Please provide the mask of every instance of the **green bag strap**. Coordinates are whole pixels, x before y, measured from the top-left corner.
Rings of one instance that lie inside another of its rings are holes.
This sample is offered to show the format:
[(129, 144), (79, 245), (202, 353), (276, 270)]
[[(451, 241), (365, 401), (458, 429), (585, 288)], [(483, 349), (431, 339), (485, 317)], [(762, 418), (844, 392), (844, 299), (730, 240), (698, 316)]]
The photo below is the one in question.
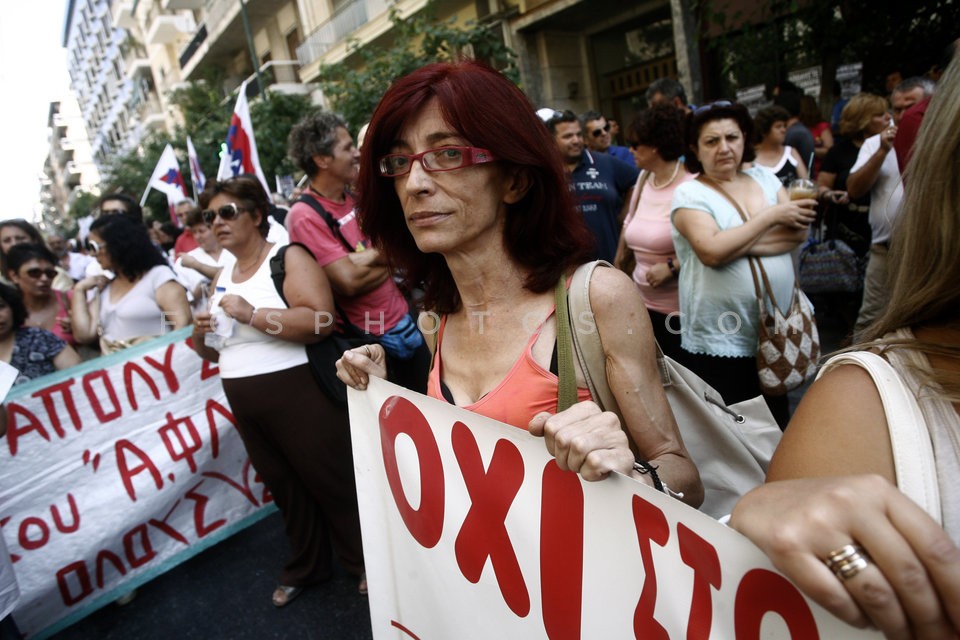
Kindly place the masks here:
[(566, 277), (561, 277), (555, 288), (555, 312), (557, 339), (558, 365), (558, 390), (557, 413), (569, 408), (578, 401), (576, 377), (574, 366), (574, 356), (567, 298)]

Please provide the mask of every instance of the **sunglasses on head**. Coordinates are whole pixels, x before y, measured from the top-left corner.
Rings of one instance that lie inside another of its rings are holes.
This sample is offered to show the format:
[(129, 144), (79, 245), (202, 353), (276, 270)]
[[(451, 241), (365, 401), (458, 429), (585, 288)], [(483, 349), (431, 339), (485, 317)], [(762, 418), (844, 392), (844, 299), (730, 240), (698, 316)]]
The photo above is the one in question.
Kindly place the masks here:
[(107, 215), (122, 215), (127, 214), (127, 210), (123, 208), (113, 208), (109, 209), (100, 209), (97, 217)]
[(609, 122), (603, 127), (592, 130), (591, 135), (594, 137), (600, 137), (604, 132), (610, 132), (611, 126)]
[(38, 279), (42, 276), (46, 276), (47, 278), (52, 280), (56, 277), (57, 273), (56, 269), (52, 268), (43, 268), (36, 267), (25, 270), (27, 276), (34, 279)]
[(215, 211), (213, 210), (205, 210), (201, 213), (202, 219), (206, 224), (212, 224), (218, 215), (222, 220), (227, 221), (236, 219), (243, 208), (239, 207), (234, 203), (229, 203), (222, 206)]
[(706, 112), (716, 107), (720, 108), (733, 106), (731, 102), (726, 100), (719, 100), (699, 107), (694, 110), (694, 115), (698, 115), (702, 113)]

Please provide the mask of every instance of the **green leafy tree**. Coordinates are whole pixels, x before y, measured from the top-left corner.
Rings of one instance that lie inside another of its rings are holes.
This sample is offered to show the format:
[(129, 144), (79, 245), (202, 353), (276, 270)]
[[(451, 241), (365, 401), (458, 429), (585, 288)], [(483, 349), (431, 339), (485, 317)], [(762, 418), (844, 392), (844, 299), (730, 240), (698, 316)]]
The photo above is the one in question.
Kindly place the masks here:
[[(101, 178), (101, 193), (124, 192), (137, 199), (142, 196), (164, 148), (170, 141), (165, 137), (151, 132), (142, 140), (139, 147), (126, 153), (114, 156), (105, 166)], [(144, 219), (155, 218), (164, 221), (169, 221), (166, 196), (162, 193), (151, 189), (145, 204)]]
[(519, 82), (519, 72), (515, 63), (516, 55), (504, 43), (496, 25), (484, 25), (470, 20), (458, 26), (455, 18), (441, 22), (435, 18), (435, 0), (430, 0), (424, 9), (410, 17), (401, 18), (395, 6), (391, 6), (388, 14), (394, 28), (389, 32), (390, 42), (384, 49), (364, 46), (355, 41), (348, 44), (348, 57), (344, 62), (321, 66), (319, 84), (335, 109), (344, 116), (353, 128), (358, 128), (369, 120), (379, 100), (394, 80), (429, 62), (452, 61), (467, 53), (490, 64), (515, 82)]
[[(215, 177), (220, 161), (221, 146), (225, 141), (234, 103), (230, 98), (217, 88), (222, 86), (223, 72), (216, 70), (209, 70), (204, 78), (194, 82), (185, 83), (170, 94), (170, 102), (179, 109), (183, 119), (183, 124), (178, 124), (173, 133), (175, 140), (174, 146), (178, 151), (178, 157), (185, 157), (185, 148), (187, 136), (191, 137), (198, 156), (198, 161), (205, 176)], [(182, 175), (189, 180), (189, 169)]]
[(292, 127), (315, 108), (308, 96), (268, 91), (264, 100), (256, 100), (250, 105), (252, 123), (255, 131), (259, 158), (266, 177), (272, 188), (274, 187), (274, 176), (291, 175), (297, 170), (287, 155), (287, 138)]

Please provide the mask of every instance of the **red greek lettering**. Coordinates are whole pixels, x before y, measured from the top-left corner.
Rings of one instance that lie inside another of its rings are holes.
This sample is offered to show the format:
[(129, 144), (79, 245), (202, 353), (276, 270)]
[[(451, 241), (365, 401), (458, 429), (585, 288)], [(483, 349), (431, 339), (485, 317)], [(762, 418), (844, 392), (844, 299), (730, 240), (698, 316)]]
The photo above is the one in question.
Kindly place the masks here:
[(665, 629), (653, 616), (657, 597), (657, 582), (651, 542), (663, 547), (667, 543), (670, 533), (667, 519), (660, 509), (634, 494), (632, 502), (634, 521), (637, 533), (644, 573), (644, 583), (639, 601), (634, 614), (634, 627), (635, 637), (656, 640), (669, 640), (669, 636)]
[[(131, 442), (122, 438), (115, 443), (115, 451), (118, 469), (125, 489), (131, 499), (135, 502), (137, 498), (132, 481), (135, 476), (145, 471), (149, 471), (157, 490), (163, 488), (163, 481), (159, 471), (148, 455)], [(130, 467), (127, 458), (128, 452), (140, 460), (140, 464)]]
[(194, 501), (194, 523), (197, 534), (199, 538), (203, 538), (208, 534), (226, 524), (226, 520), (222, 519), (214, 521), (208, 524), (204, 522), (205, 507), (209, 501), (208, 497), (202, 494), (196, 493), (196, 489), (202, 484), (202, 481), (186, 492), (185, 497)]
[(67, 493), (67, 499), (72, 519), (72, 524), (68, 526), (64, 524), (57, 506), (52, 504), (50, 507), (52, 518), (56, 529), (63, 533), (72, 533), (78, 530), (80, 523), (80, 514), (75, 500), (71, 493)]
[[(49, 541), (50, 533), (49, 528), (45, 521), (40, 518), (34, 516), (30, 516), (23, 519), (20, 524), (18, 532), (18, 540), (21, 547), (25, 550), (31, 551), (41, 548)], [(29, 530), (31, 526), (35, 527), (39, 532), (39, 538), (35, 539), (31, 539)]]
[(104, 576), (105, 574), (105, 567), (108, 561), (120, 575), (121, 577), (126, 575), (127, 571), (123, 564), (122, 560), (114, 553), (108, 550), (100, 550), (96, 557), (96, 584), (99, 589), (103, 589), (105, 582)]
[(31, 396), (41, 399), (47, 414), (50, 425), (59, 437), (63, 438), (66, 434), (61, 422), (59, 413), (55, 405), (53, 396), (57, 394), (61, 397), (63, 405), (69, 416), (75, 431), (81, 431), (82, 427), (81, 420), (70, 387), (75, 383), (75, 379), (71, 378), (62, 382), (37, 391)]
[(509, 608), (520, 617), (528, 616), (530, 609), (530, 599), (516, 555), (505, 525), (506, 516), (523, 482), (524, 472), (523, 459), (518, 449), (510, 441), (498, 440), (486, 473), (476, 440), (468, 427), (458, 420), (452, 427), (452, 444), (471, 502), (470, 507), (455, 541), (455, 555), (462, 574), (472, 583), (478, 583), (488, 556), (493, 568), (502, 595)]
[(214, 377), (219, 376), (219, 366), (201, 358), (201, 366), (200, 377), (201, 381)]
[(134, 411), (138, 410), (138, 403), (133, 385), (133, 376), (135, 373), (146, 383), (155, 399), (160, 401), (160, 393), (156, 384), (143, 368), (134, 362), (130, 361), (123, 364), (123, 378), (129, 404)]
[(735, 636), (738, 640), (751, 640), (760, 638), (761, 621), (768, 612), (776, 613), (784, 620), (790, 632), (790, 637), (805, 640), (819, 640), (819, 634), (815, 620), (805, 600), (796, 589), (785, 577), (765, 569), (754, 569), (746, 573), (738, 585), (734, 608)]
[(561, 470), (552, 459), (544, 468), (541, 483), (540, 556), (542, 611), (545, 630), (548, 638), (552, 640), (576, 640), (580, 638), (583, 584), (584, 508), (584, 498), (581, 484), (577, 474)]
[(238, 491), (242, 495), (254, 506), (259, 506), (255, 496), (248, 482), (248, 475), (251, 464), (248, 458), (244, 466), (242, 474), (243, 480), (242, 485), (223, 474), (218, 472), (203, 472), (201, 475), (206, 478), (217, 479), (227, 484)]
[[(78, 603), (93, 593), (94, 589), (91, 583), (90, 576), (86, 564), (82, 561), (77, 561), (63, 567), (56, 572), (56, 577), (59, 591), (64, 605), (68, 607)], [(71, 574), (75, 575), (77, 584), (79, 588), (76, 594), (72, 592), (68, 579)]]
[(145, 362), (162, 373), (165, 381), (171, 393), (176, 393), (179, 389), (179, 382), (172, 364), (172, 356), (174, 351), (175, 345), (172, 343), (167, 346), (162, 364), (150, 356), (143, 357)]
[[(194, 458), (194, 454), (201, 449), (203, 444), (200, 436), (190, 417), (175, 419), (169, 411), (166, 415), (166, 424), (157, 430), (172, 461), (177, 462), (185, 459), (192, 474), (197, 472), (197, 464)], [(180, 428), (183, 424), (192, 442), (188, 443)], [(176, 443), (170, 438), (175, 438)]]
[[(0, 528), (5, 527), (6, 524), (11, 520), (11, 516), (8, 516), (0, 519)], [(21, 556), (11, 553), (10, 558), (11, 563), (17, 563), (21, 558)]]
[(711, 587), (718, 590), (721, 586), (721, 568), (717, 551), (712, 545), (683, 524), (678, 522), (677, 532), (681, 558), (683, 562), (694, 570), (693, 592), (687, 630), (687, 640), (707, 640), (710, 635), (712, 623), (712, 596)]
[[(20, 438), (31, 432), (35, 432), (46, 441), (50, 443), (50, 437), (40, 420), (31, 412), (20, 405), (12, 402), (7, 405), (8, 421), (8, 427), (6, 436), (8, 446), (11, 456), (16, 456), (18, 451)], [(26, 424), (22, 424), (18, 417), (22, 417), (26, 420)]]
[(172, 514), (180, 503), (180, 500), (177, 500), (162, 520), (150, 519), (147, 523), (157, 528), (170, 537), (185, 545), (189, 545), (187, 538), (166, 522), (167, 520)]
[[(117, 394), (109, 377), (105, 370), (98, 370), (87, 374), (83, 376), (82, 386), (92, 408), (100, 423), (108, 422), (119, 418), (122, 413)], [(99, 381), (112, 407), (109, 412), (105, 411), (100, 398), (94, 387), (94, 383)]]
[[(381, 446), (384, 468), (395, 504), (406, 527), (417, 542), (426, 548), (433, 548), (439, 541), (443, 530), (445, 485), (439, 449), (427, 420), (413, 403), (401, 397), (391, 397), (384, 402), (379, 413)], [(418, 509), (413, 509), (403, 491), (395, 450), (396, 438), (402, 433), (411, 438), (417, 451), (420, 480), (420, 504)]]
[[(153, 549), (146, 524), (140, 524), (124, 534), (122, 539), (125, 556), (131, 568), (137, 568), (146, 564), (152, 560), (156, 555), (156, 551)], [(140, 554), (138, 555), (138, 548), (135, 546), (138, 541)]]
[(234, 416), (230, 410), (218, 402), (212, 399), (208, 399), (206, 403), (205, 412), (208, 423), (210, 434), (211, 454), (213, 458), (217, 458), (219, 453), (219, 437), (217, 429), (217, 421), (213, 413), (217, 413), (224, 417), (232, 426), (236, 427), (236, 421)]

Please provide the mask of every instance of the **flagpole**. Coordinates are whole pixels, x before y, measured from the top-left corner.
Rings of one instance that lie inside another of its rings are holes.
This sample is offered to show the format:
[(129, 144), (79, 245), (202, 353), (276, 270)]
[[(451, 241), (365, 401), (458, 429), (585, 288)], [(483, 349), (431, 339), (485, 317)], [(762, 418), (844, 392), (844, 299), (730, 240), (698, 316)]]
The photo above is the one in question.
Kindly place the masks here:
[(254, 41), (246, 9), (245, 0), (240, 0), (241, 14), (243, 24), (254, 70), (256, 75), (260, 97), (264, 100), (266, 99), (263, 81), (260, 71), (260, 67), (256, 52)]

